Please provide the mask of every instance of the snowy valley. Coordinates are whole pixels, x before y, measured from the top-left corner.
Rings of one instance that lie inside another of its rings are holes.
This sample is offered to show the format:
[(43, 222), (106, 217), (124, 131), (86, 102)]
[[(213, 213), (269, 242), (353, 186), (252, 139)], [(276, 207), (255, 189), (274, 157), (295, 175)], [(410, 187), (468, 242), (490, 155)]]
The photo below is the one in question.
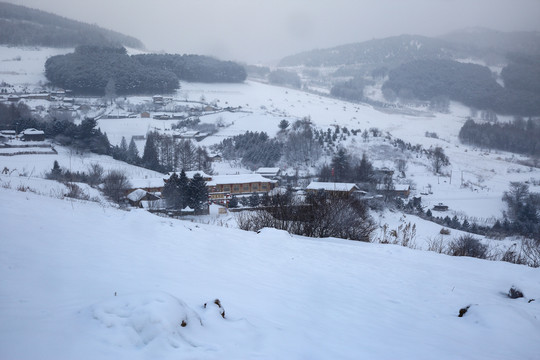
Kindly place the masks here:
[[(77, 183), (86, 200), (66, 196), (70, 189), (66, 184), (46, 178), (56, 160), (62, 169), (84, 172), (97, 163), (106, 171), (121, 170), (133, 184), (162, 180), (168, 175), (125, 163), (108, 156), (79, 151), (47, 140), (37, 142), (55, 151), (35, 155), (36, 148), (13, 156), (13, 148), (0, 147), (0, 192), (0, 318), (0, 359), (149, 359), (364, 359), (536, 359), (540, 350), (540, 268), (497, 261), (444, 255), (437, 250), (468, 234), (395, 207), (369, 210), (375, 227), (369, 243), (335, 238), (309, 238), (269, 228), (253, 232), (238, 230), (239, 215), (214, 204), (207, 215), (190, 215), (179, 219), (157, 216), (143, 209), (114, 204), (95, 186)], [(334, 134), (334, 145), (324, 144), (324, 155), (291, 165), (283, 158), (275, 164), (287, 175), (300, 177), (295, 189), (302, 193), (321, 167), (333, 161), (329, 149), (342, 149), (359, 159), (365, 153), (376, 168), (395, 172), (394, 185), (411, 189), (407, 201), (419, 196), (424, 211), (429, 209), (434, 215), (465, 220), (491, 228), (507, 209), (503, 197), (511, 182), (528, 183), (530, 192), (540, 193), (540, 171), (527, 156), (462, 144), (458, 138), (460, 130), (471, 114), (470, 108), (451, 101), (448, 113), (439, 113), (420, 106), (397, 110), (343, 101), (311, 91), (275, 86), (253, 79), (237, 84), (182, 83), (165, 106), (157, 106), (153, 96), (119, 96), (114, 103), (97, 97), (67, 97), (69, 102), (28, 98), (20, 100), (44, 116), (50, 107), (65, 106), (77, 125), (87, 116), (97, 116), (97, 125), (114, 147), (131, 138), (143, 154), (147, 132), (186, 138), (190, 129), (174, 129), (177, 120), (158, 118), (162, 115), (190, 116), (186, 107), (207, 108), (198, 113), (200, 124), (215, 130), (192, 142), (211, 151), (225, 139), (250, 131), (267, 133), (270, 138), (285, 136), (279, 125), (284, 119), (291, 125), (306, 118), (316, 132)], [(32, 93), (46, 83), (42, 67), (47, 57), (72, 51), (43, 48), (0, 47), (1, 79), (21, 92)], [(520, 237), (495, 238), (472, 234), (488, 250), (490, 258), (499, 260), (509, 250), (522, 248)], [(215, 176), (253, 173), (238, 158), (210, 164)], [(451, 163), (435, 175), (432, 160), (422, 152), (399, 146), (400, 141), (425, 150), (442, 148)], [(518, 289), (525, 296), (514, 299), (509, 296), (510, 289)], [(439, 213), (433, 208), (442, 203), (449, 209)], [(499, 116), (500, 123), (511, 122), (512, 117)], [(8, 144), (21, 145), (22, 141), (10, 139)]]

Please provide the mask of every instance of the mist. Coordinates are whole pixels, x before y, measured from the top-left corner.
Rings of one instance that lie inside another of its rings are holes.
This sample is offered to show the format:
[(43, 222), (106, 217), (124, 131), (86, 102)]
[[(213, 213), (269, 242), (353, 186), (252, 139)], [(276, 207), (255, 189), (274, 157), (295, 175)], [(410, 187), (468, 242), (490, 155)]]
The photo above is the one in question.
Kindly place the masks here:
[(502, 31), (539, 31), (540, 0), (478, 0), (473, 2), (464, 0), (409, 0), (405, 1), (385, 0), (375, 2), (352, 0), (275, 0), (271, 1), (253, 0), (205, 0), (195, 1), (157, 0), (150, 2), (136, 2), (128, 0), (96, 0), (92, 1), (66, 0), (18, 0), (9, 2), (42, 10), (80, 21), (93, 24), (139, 38), (149, 50), (173, 53), (191, 53), (215, 56), (219, 58), (254, 63), (271, 63), (285, 56), (299, 52), (403, 34), (415, 34), (429, 36), (437, 36), (462, 28), (481, 27)]

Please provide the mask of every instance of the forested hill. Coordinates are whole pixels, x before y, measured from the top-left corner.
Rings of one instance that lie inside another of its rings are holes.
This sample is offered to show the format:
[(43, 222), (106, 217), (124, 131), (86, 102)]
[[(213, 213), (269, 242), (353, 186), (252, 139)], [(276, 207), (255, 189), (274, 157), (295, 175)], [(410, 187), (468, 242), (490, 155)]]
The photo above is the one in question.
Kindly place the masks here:
[(540, 32), (503, 32), (486, 29), (475, 28), (456, 31), (436, 38), (414, 35), (403, 35), (344, 45), (326, 49), (320, 49), (304, 52), (286, 57), (281, 60), (279, 66), (324, 66), (369, 65), (383, 66), (392, 68), (411, 61), (422, 60), (446, 59), (451, 60), (471, 58), (481, 59), (487, 64), (498, 64), (506, 62), (508, 54), (515, 53), (538, 56), (540, 52)]
[(246, 78), (246, 72), (243, 66), (229, 61), (222, 61), (205, 56), (193, 55), (150, 54), (129, 56), (125, 48), (104, 47), (87, 45), (77, 47), (74, 53), (52, 56), (45, 63), (45, 74), (47, 78), (53, 85), (71, 90), (78, 94), (99, 95), (110, 93), (116, 93), (124, 95), (162, 93), (169, 93), (179, 88), (179, 80), (194, 82), (221, 83), (226, 82), (243, 82)]
[(296, 66), (300, 65), (313, 66), (334, 66), (358, 64), (369, 64), (390, 66), (421, 59), (452, 59), (464, 55), (464, 51), (454, 44), (438, 39), (415, 35), (402, 35), (380, 39), (376, 39), (364, 42), (344, 45), (327, 49), (319, 49), (298, 54), (286, 57), (280, 61), (279, 66)]
[(72, 20), (46, 12), (0, 1), (0, 44), (23, 46), (72, 47), (79, 45), (122, 46), (141, 49), (145, 46), (138, 39), (96, 26)]

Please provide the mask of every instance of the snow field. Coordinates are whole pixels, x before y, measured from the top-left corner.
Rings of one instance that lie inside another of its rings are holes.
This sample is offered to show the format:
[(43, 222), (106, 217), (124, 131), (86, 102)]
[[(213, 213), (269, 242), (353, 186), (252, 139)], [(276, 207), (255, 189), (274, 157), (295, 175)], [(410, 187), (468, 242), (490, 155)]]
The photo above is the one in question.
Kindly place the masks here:
[[(157, 217), (141, 210), (123, 211), (85, 202), (73, 202), (0, 188), (0, 226), (5, 234), (0, 241), (0, 317), (0, 357), (23, 359), (50, 358), (109, 359), (166, 358), (183, 359), (236, 359), (240, 358), (325, 359), (331, 358), (476, 359), (534, 359), (540, 350), (539, 301), (527, 302), (540, 296), (540, 270), (506, 263), (452, 257), (395, 246), (362, 243), (337, 239), (312, 239), (295, 236), (272, 229), (264, 229), (259, 234)], [(511, 300), (505, 294), (513, 284), (525, 293), (526, 298)], [(222, 318), (217, 307), (202, 308), (219, 297), (227, 318)], [(459, 308), (472, 305), (465, 317), (457, 318)], [(185, 318), (188, 326), (180, 326)]]

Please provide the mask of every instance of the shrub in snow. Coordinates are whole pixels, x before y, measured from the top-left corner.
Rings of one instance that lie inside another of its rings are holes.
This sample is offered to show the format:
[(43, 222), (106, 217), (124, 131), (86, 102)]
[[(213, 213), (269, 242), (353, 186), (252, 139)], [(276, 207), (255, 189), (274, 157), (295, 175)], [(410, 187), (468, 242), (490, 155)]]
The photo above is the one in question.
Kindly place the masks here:
[(446, 228), (441, 228), (440, 233), (442, 235), (448, 235), (450, 234), (450, 230)]
[(487, 254), (488, 246), (482, 243), (477, 239), (469, 235), (463, 235), (451, 242), (448, 249), (448, 254), (452, 256), (466, 256), (479, 258), (483, 259), (487, 259)]
[(507, 294), (509, 298), (514, 299), (520, 298), (524, 297), (524, 296), (523, 292), (514, 286), (512, 286)]
[(458, 318), (459, 317), (463, 317), (467, 312), (471, 305), (469, 305), (465, 307), (460, 309), (459, 312)]

